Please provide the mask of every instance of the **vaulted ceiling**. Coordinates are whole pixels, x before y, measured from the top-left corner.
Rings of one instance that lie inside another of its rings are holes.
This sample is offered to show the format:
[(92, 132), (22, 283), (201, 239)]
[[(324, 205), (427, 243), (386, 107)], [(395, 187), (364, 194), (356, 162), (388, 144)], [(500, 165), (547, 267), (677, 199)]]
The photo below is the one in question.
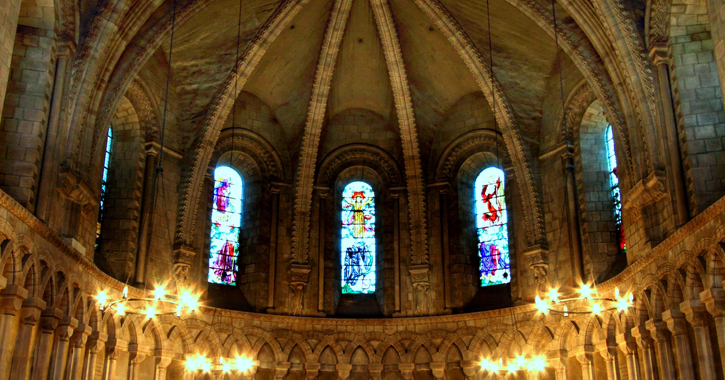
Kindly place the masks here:
[[(539, 144), (543, 104), (555, 78), (556, 54), (554, 41), (532, 18), (515, 7), (516, 0), (490, 0), (491, 37), (488, 33), (487, 0), (439, 0), (451, 16), (463, 29), (488, 65), (489, 53), (489, 36), (492, 40), (494, 73), (512, 110), (516, 126), (527, 144)], [(447, 123), (443, 123), (453, 106), (462, 99), (483, 89), (451, 42), (414, 0), (388, 0), (408, 80), (422, 158), (427, 156)], [(296, 156), (304, 130), (326, 29), (330, 23), (334, 0), (309, 0), (272, 42), (241, 90), (256, 97), (268, 106), (282, 130), (290, 156)], [(231, 70), (237, 53), (237, 43), (239, 0), (212, 0), (179, 26), (175, 33), (172, 62), (173, 78), (182, 121), (193, 120), (207, 111)], [(349, 109), (362, 109), (372, 112), (394, 127), (397, 122), (396, 106), (381, 39), (370, 0), (353, 0), (336, 60), (326, 111), (326, 122)], [(241, 0), (242, 13), (239, 52), (243, 52), (282, 2), (267, 0)], [(573, 23), (559, 8), (561, 22)], [(160, 45), (168, 58), (169, 39)], [(566, 76), (580, 78), (581, 74), (574, 72)], [(192, 130), (198, 127), (190, 122), (187, 127)], [(540, 3), (541, 9), (548, 9), (546, 3)], [(482, 103), (491, 112), (487, 102)]]

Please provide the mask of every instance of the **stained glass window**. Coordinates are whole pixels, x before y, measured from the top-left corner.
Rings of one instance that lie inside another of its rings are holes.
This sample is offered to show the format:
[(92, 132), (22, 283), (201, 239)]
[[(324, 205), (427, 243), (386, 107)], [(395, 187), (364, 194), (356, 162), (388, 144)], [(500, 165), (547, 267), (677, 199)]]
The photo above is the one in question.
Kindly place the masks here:
[(476, 224), (478, 239), (478, 249), (480, 260), (480, 278), (482, 287), (509, 283), (511, 279), (507, 219), (507, 212), (505, 198), (504, 171), (496, 167), (490, 167), (483, 170), (476, 179), (474, 196), (475, 198)]
[(102, 220), (104, 216), (105, 210), (104, 204), (106, 199), (107, 189), (108, 175), (110, 164), (111, 153), (113, 136), (112, 127), (109, 125), (107, 136), (104, 159), (103, 166), (101, 190), (99, 215), (97, 223), (96, 238), (96, 243), (95, 247), (98, 248), (100, 241)]
[(371, 186), (365, 182), (357, 181), (348, 184), (344, 189), (342, 195), (342, 212), (341, 216), (342, 222), (341, 247), (342, 279), (341, 285), (343, 294), (367, 294), (374, 293), (376, 288), (376, 249), (375, 226), (376, 222), (375, 215), (375, 195)]
[(213, 203), (211, 219), (210, 246), (208, 281), (210, 283), (226, 285), (236, 285), (238, 268), (239, 232), (241, 222), (243, 183), (241, 177), (237, 171), (227, 166), (218, 166), (214, 172), (214, 184)]
[(611, 193), (613, 201), (613, 207), (615, 224), (617, 231), (617, 235), (619, 250), (622, 252), (626, 252), (626, 247), (622, 222), (622, 211), (621, 194), (617, 171), (617, 159), (615, 149), (612, 126), (611, 125), (606, 128), (606, 136), (607, 160)]

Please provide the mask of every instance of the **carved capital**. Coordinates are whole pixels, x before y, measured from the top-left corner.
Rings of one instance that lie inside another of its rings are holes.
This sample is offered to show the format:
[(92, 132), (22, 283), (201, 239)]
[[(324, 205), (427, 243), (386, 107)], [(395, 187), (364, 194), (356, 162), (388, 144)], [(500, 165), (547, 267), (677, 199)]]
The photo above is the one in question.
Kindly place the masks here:
[(647, 349), (652, 347), (653, 340), (649, 331), (643, 326), (639, 325), (639, 326), (634, 327), (630, 330), (632, 335), (635, 339), (635, 341), (639, 347), (643, 349)]
[(21, 319), (23, 324), (28, 325), (36, 325), (40, 319), (41, 313), (46, 307), (46, 302), (39, 298), (35, 297), (31, 297), (26, 300), (22, 303), (21, 314)]
[(705, 312), (705, 307), (700, 300), (688, 300), (680, 304), (680, 310), (685, 316), (688, 322), (694, 327), (705, 326), (707, 322)]
[(23, 302), (28, 296), (28, 290), (20, 286), (14, 284), (10, 284), (4, 289), (0, 293), (0, 306), (3, 314), (14, 315), (19, 311), (22, 306)]
[(712, 288), (704, 291), (699, 294), (700, 300), (705, 306), (708, 312), (714, 316), (712, 317), (721, 317), (725, 316), (725, 291), (721, 288)]
[(66, 199), (81, 206), (84, 213), (89, 213), (97, 203), (92, 191), (85, 183), (81, 181), (78, 173), (66, 166), (62, 166), (59, 175), (57, 189), (60, 194)]
[(666, 177), (664, 172), (658, 170), (652, 172), (643, 180), (638, 182), (628, 191), (627, 196), (623, 203), (624, 208), (632, 215), (635, 220), (640, 219), (642, 208), (653, 204), (665, 197), (666, 193)]
[(108, 335), (97, 331), (92, 332), (88, 339), (86, 346), (91, 352), (96, 353), (105, 348), (105, 343), (108, 339)]
[(368, 365), (368, 369), (369, 375), (371, 380), (381, 380), (382, 378), (382, 373), (384, 366), (382, 363), (372, 363)]
[(352, 368), (352, 364), (338, 364), (337, 363), (336, 368), (338, 375), (338, 379), (341, 380), (347, 380), (350, 376), (350, 375)]
[(658, 41), (650, 44), (649, 55), (652, 62), (655, 66), (662, 64), (666, 65), (670, 62), (669, 53), (669, 49), (667, 41)]
[(621, 351), (626, 355), (633, 355), (636, 351), (636, 342), (634, 338), (628, 333), (623, 334), (618, 334), (616, 337), (616, 341)]
[(467, 379), (473, 379), (475, 376), (479, 366), (478, 362), (471, 360), (462, 360), (460, 363), (461, 369), (462, 367), (463, 372)]
[(319, 371), (321, 367), (321, 363), (305, 363), (306, 379), (311, 380), (317, 379)]
[(72, 336), (75, 329), (78, 325), (78, 320), (74, 318), (70, 317), (65, 317), (60, 321), (58, 326), (56, 330), (56, 335), (60, 341), (69, 341), (71, 336)]
[(615, 343), (606, 340), (602, 340), (597, 342), (595, 346), (596, 351), (598, 351), (601, 356), (606, 360), (612, 360), (616, 357), (617, 353), (617, 347)]
[(442, 379), (445, 377), (445, 373), (446, 363), (444, 362), (432, 362), (429, 364), (432, 372), (433, 377), (436, 379)]
[(84, 324), (79, 324), (74, 331), (71, 337), (71, 343), (73, 347), (77, 348), (81, 348), (87, 343), (88, 339), (92, 332), (92, 327)]
[(686, 320), (685, 316), (679, 309), (673, 308), (674, 309), (667, 310), (662, 313), (662, 319), (667, 325), (667, 327), (673, 335), (681, 335), (687, 332)]
[(413, 363), (399, 363), (398, 365), (399, 371), (400, 369), (401, 377), (405, 380), (412, 380), (413, 378), (413, 372), (415, 368), (415, 364)]
[(645, 326), (647, 330), (649, 330), (651, 336), (654, 342), (666, 341), (668, 339), (669, 331), (665, 322), (661, 320), (650, 319), (645, 322)]
[(106, 346), (106, 355), (108, 359), (113, 360), (117, 360), (122, 353), (128, 351), (128, 342), (124, 340), (116, 338), (112, 338), (107, 341)]

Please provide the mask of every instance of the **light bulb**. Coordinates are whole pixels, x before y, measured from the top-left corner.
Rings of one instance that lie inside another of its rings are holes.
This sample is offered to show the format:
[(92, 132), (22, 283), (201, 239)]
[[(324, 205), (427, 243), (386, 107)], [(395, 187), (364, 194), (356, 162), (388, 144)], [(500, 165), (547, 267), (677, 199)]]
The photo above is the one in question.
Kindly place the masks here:
[(123, 299), (127, 299), (128, 297), (128, 292), (129, 290), (127, 284), (123, 289)]
[(156, 313), (155, 307), (151, 306), (148, 306), (144, 313), (148, 319), (152, 319), (155, 317)]
[(95, 298), (98, 302), (100, 310), (103, 311), (106, 304), (108, 300), (108, 294), (104, 291), (99, 291)]
[(583, 299), (587, 299), (591, 297), (593, 293), (593, 290), (590, 285), (586, 284), (582, 284), (579, 290), (578, 291)]
[(236, 371), (243, 373), (245, 373), (251, 370), (254, 364), (251, 358), (243, 355), (241, 356), (237, 356), (235, 360), (234, 367)]
[(602, 311), (602, 308), (601, 304), (597, 303), (593, 303), (595, 304), (592, 304), (591, 311), (594, 315), (600, 315)]
[(115, 309), (116, 311), (119, 316), (124, 316), (125, 314), (125, 303), (121, 302), (123, 303), (120, 303), (116, 304)]
[(548, 296), (551, 301), (552, 302), (556, 303), (558, 300), (559, 296), (558, 289), (556, 288), (550, 288), (548, 294)]
[(537, 309), (537, 313), (544, 314), (548, 314), (549, 311), (549, 307), (547, 303), (538, 296), (536, 296), (535, 301), (535, 305)]
[(158, 301), (159, 300), (163, 300), (165, 296), (165, 286), (161, 285), (156, 285), (155, 289), (153, 293), (154, 295), (154, 299)]

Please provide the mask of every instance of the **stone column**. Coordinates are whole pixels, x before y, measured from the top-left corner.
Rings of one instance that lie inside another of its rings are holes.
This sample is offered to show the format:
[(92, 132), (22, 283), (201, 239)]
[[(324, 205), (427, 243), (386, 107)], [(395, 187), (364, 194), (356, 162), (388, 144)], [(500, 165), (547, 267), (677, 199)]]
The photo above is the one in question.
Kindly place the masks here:
[(107, 334), (96, 331), (91, 334), (86, 345), (86, 350), (87, 352), (83, 363), (82, 380), (95, 380), (95, 371), (98, 351), (105, 349), (105, 343), (108, 338)]
[(106, 345), (106, 357), (104, 365), (102, 380), (115, 380), (115, 376), (117, 361), (121, 353), (126, 351), (128, 346), (128, 342), (115, 338), (110, 339)]
[(138, 243), (138, 248), (135, 266), (135, 281), (137, 285), (141, 285), (145, 284), (146, 269), (147, 263), (147, 255), (151, 241), (152, 229), (156, 199), (155, 195), (157, 158), (159, 149), (154, 142), (146, 142), (146, 148), (144, 183), (142, 202), (140, 213), (141, 217), (139, 226)]
[(326, 223), (327, 197), (329, 193), (329, 189), (319, 189), (318, 192), (319, 201), (318, 212), (318, 255), (317, 259), (318, 265), (318, 313), (324, 313), (324, 290), (325, 268), (325, 260), (324, 256)]
[(549, 358), (549, 363), (555, 370), (555, 380), (568, 380), (567, 371), (567, 363), (566, 361), (567, 355), (566, 351), (561, 351), (550, 353)]
[(691, 354), (687, 334), (687, 329), (685, 317), (679, 309), (673, 308), (662, 313), (662, 320), (665, 322), (673, 337), (675, 352), (675, 357), (677, 361), (678, 376), (676, 377), (680, 380), (695, 380), (693, 365), (691, 358)]
[(441, 233), (441, 246), (443, 267), (444, 303), (445, 309), (449, 311), (452, 307), (451, 290), (450, 253), (449, 234), (449, 221), (448, 217), (449, 211), (449, 199), (448, 199), (450, 191), (448, 184), (439, 188), (440, 215)]
[(17, 285), (8, 285), (0, 294), (0, 308), (2, 311), (0, 318), (0, 379), (8, 378), (17, 336), (18, 330), (14, 323), (15, 318), (28, 294), (27, 290)]
[(669, 338), (669, 333), (665, 322), (652, 319), (646, 321), (645, 327), (649, 330), (654, 343), (655, 351), (656, 352), (660, 380), (675, 380), (675, 368), (672, 354), (673, 350)]
[(581, 365), (582, 375), (582, 380), (594, 380), (594, 374), (592, 362), (593, 362), (593, 347), (587, 347), (585, 346), (581, 352), (577, 353), (576, 357)]
[[(318, 378), (319, 371), (321, 367), (320, 363), (305, 363), (305, 369), (306, 373), (305, 378), (308, 380), (314, 380)], [(255, 368), (255, 373), (256, 371), (256, 366)]]
[(129, 350), (129, 363), (128, 380), (139, 380), (139, 374), (140, 370), (139, 365), (147, 358), (148, 352), (141, 350), (140, 351), (138, 347), (134, 350)]
[(597, 349), (600, 354), (605, 360), (607, 376), (607, 380), (620, 380), (618, 358), (616, 350), (617, 350), (616, 344), (612, 342), (611, 343), (603, 340), (597, 344)]
[(678, 226), (684, 225), (689, 220), (689, 216), (687, 195), (683, 173), (680, 151), (676, 120), (673, 107), (670, 83), (670, 78), (668, 70), (669, 54), (669, 50), (666, 42), (657, 42), (651, 45), (649, 53), (653, 63), (656, 67), (658, 77), (659, 89), (659, 96), (663, 112), (664, 126), (665, 131), (661, 135), (666, 137), (668, 154), (670, 158), (671, 175), (672, 179), (670, 182), (674, 188), (675, 199), (678, 218)]
[(68, 63), (75, 51), (75, 43), (71, 41), (63, 41), (58, 44), (57, 49), (57, 64), (56, 68), (47, 129), (42, 163), (37, 193), (36, 216), (40, 219), (47, 222), (53, 193), (52, 192), (54, 179), (56, 178), (59, 165), (56, 160), (57, 152), (56, 147), (60, 145), (58, 139), (58, 134), (62, 120), (61, 116), (62, 112), (66, 82), (66, 77), (68, 70)]
[(4, 0), (3, 5), (0, 9), (0, 113), (1, 115), (8, 83), (13, 49), (14, 49), (15, 36), (17, 29), (21, 0)]
[(391, 191), (391, 195), (393, 199), (393, 239), (394, 269), (394, 287), (393, 291), (394, 295), (395, 312), (399, 313), (401, 310), (401, 301), (400, 292), (401, 288), (400, 269), (400, 195), (399, 191)]
[(46, 306), (46, 302), (38, 298), (32, 297), (23, 302), (21, 310), (21, 321), (19, 334), (13, 356), (10, 374), (10, 379), (25, 379), (27, 378), (31, 360), (36, 341), (33, 333), (36, 326), (40, 319), (41, 313)]
[[(173, 357), (173, 352), (167, 352), (160, 349), (156, 349), (154, 354), (155, 356), (155, 363), (154, 380), (166, 380), (167, 370), (168, 366), (171, 364)], [(133, 378), (128, 380), (134, 380)]]
[(616, 339), (620, 349), (625, 355), (628, 375), (628, 380), (640, 380), (639, 368), (636, 357), (636, 343), (634, 339), (631, 335), (627, 334), (619, 334)]
[(573, 158), (574, 152), (572, 147), (568, 143), (562, 156), (566, 179), (567, 215), (568, 229), (571, 245), (572, 275), (576, 284), (583, 283), (584, 279), (582, 248), (580, 229), (579, 223), (578, 200), (576, 189)]
[(71, 380), (81, 380), (83, 364), (84, 354), (86, 350), (86, 343), (92, 331), (91, 327), (80, 323), (76, 329), (75, 329), (71, 338), (71, 353), (69, 357), (70, 365), (66, 379)]
[(56, 379), (63, 379), (64, 377), (70, 343), (70, 338), (74, 330), (78, 326), (78, 322), (75, 318), (65, 317), (59, 324), (58, 328), (56, 330), (57, 344), (54, 353), (54, 358), (51, 370), (51, 378)]
[[(714, 318), (717, 335), (719, 354), (721, 358), (725, 359), (725, 291), (721, 288), (711, 288), (700, 293), (700, 299), (705, 305), (707, 310)], [(721, 366), (721, 371), (725, 372), (725, 366)]]
[(640, 325), (631, 329), (631, 333), (635, 340), (639, 349), (643, 375), (644, 380), (657, 380), (655, 373), (657, 365), (653, 350), (653, 341), (650, 333), (645, 327)]
[(700, 300), (689, 300), (680, 304), (680, 309), (684, 314), (690, 324), (693, 328), (696, 347), (697, 359), (700, 370), (700, 376), (701, 380), (716, 380), (713, 358), (713, 354), (705, 312), (705, 308)]
[(369, 375), (371, 380), (381, 380), (382, 378), (382, 372), (385, 366), (381, 363), (372, 363), (368, 365), (368, 369)]
[(282, 380), (286, 379), (288, 372), (290, 368), (290, 363), (288, 362), (277, 362), (276, 364), (275, 362), (274, 373), (274, 380)]
[(49, 308), (44, 311), (41, 316), (41, 335), (39, 339), (36, 351), (35, 360), (31, 375), (32, 380), (47, 380), (55, 332), (62, 318), (63, 314), (62, 310), (55, 308)]
[(273, 311), (275, 304), (275, 294), (277, 254), (278, 236), (279, 212), (280, 187), (273, 184), (271, 188), (271, 200), (272, 206), (271, 214), (270, 237), (269, 262), (268, 283), (267, 308)]

